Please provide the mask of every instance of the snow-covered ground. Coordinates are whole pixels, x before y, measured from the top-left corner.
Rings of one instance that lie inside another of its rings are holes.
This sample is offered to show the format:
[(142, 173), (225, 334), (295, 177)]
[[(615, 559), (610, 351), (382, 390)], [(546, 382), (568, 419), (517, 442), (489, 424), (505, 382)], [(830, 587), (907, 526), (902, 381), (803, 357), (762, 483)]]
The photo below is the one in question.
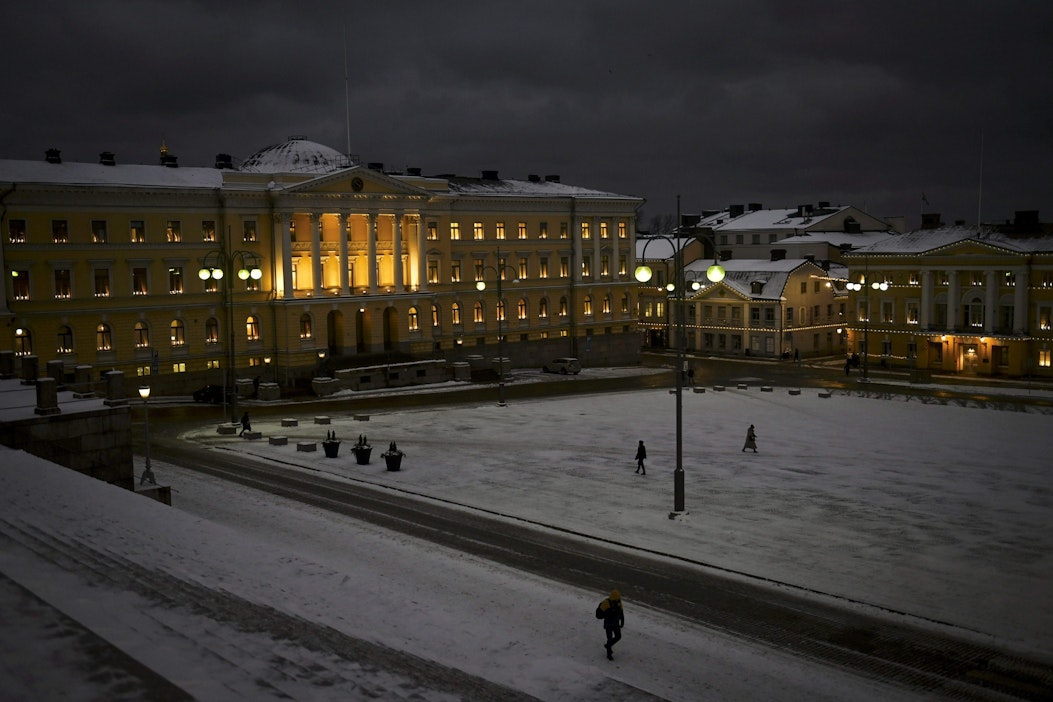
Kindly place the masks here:
[[(1053, 415), (998, 411), (839, 391), (820, 399), (816, 390), (762, 392), (756, 387), (683, 395), (687, 514), (671, 520), (675, 436), (673, 396), (663, 390), (384, 413), (359, 422), (333, 408), (331, 425), (280, 426), (280, 418), (253, 420), (254, 429), (291, 439), (288, 447), (218, 436), (212, 423), (190, 432), (186, 438), (355, 481), (362, 481), (678, 556), (738, 573), (792, 584), (818, 597), (843, 597), (915, 616), (930, 625), (1049, 659), (1053, 654), (1053, 484), (1047, 452)], [(603, 592), (584, 592), (167, 465), (155, 456), (154, 473), (173, 488), (173, 509), (7, 450), (0, 480), (0, 573), (96, 631), (200, 699), (268, 697), (272, 687), (297, 699), (389, 697), (450, 700), (439, 684), (376, 667), (348, 672), (330, 661), (296, 674), (266, 663), (278, 643), (226, 630), (223, 656), (238, 663), (240, 678), (202, 652), (220, 627), (174, 604), (161, 608), (137, 594), (94, 582), (84, 572), (124, 563), (327, 626), (353, 639), (404, 652), (546, 699), (739, 699), (915, 699), (915, 695), (692, 626), (626, 601), (627, 628), (612, 663), (603, 658), (603, 633), (591, 613)], [(19, 650), (47, 649), (47, 633), (5, 622), (0, 629), (4, 641), (37, 641), (36, 649), (5, 645), (0, 685), (9, 690), (32, 689), (12, 671), (41, 664)], [(98, 553), (91, 563), (70, 564), (22, 548), (41, 540)], [(296, 439), (321, 440), (330, 429), (346, 441), (337, 460), (295, 451)], [(45, 672), (56, 689), (77, 678), (74, 663), (55, 655)], [(348, 449), (360, 433), (375, 446), (372, 465), (355, 466)], [(402, 472), (387, 472), (378, 455), (393, 440), (406, 452)], [(647, 476), (636, 475), (633, 457), (639, 438), (648, 446)], [(757, 427), (759, 454), (741, 452), (745, 428)], [(168, 630), (188, 631), (173, 644)]]

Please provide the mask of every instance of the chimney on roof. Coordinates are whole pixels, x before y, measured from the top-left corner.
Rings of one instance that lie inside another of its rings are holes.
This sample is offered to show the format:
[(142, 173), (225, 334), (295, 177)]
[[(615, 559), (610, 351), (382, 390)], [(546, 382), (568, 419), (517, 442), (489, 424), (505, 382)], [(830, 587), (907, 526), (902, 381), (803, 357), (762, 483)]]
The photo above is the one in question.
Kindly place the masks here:
[(540, 182), (541, 178), (538, 174), (529, 174), (528, 177), (528, 181), (532, 183), (536, 183)]
[(498, 180), (498, 170), (482, 170), (482, 180)]
[(62, 162), (61, 157), (61, 152), (59, 149), (51, 148), (46, 150), (46, 162), (51, 163), (57, 164)]
[(818, 208), (821, 209), (826, 209), (830, 207), (830, 203), (827, 201), (819, 201), (818, 204)]
[(408, 176), (422, 176), (422, 171), (420, 167), (407, 167), (406, 172)]
[(113, 166), (116, 164), (115, 159), (115, 154), (112, 152), (104, 151), (99, 154), (99, 163), (102, 165)]
[(748, 208), (750, 212), (759, 211), (763, 209), (762, 203), (749, 203)]
[(744, 214), (745, 210), (744, 205), (739, 204), (729, 205), (729, 214), (732, 218), (740, 216)]
[(921, 229), (925, 230), (930, 229), (936, 229), (942, 226), (941, 217), (940, 213), (923, 213), (921, 217)]
[(215, 169), (233, 169), (232, 158), (230, 154), (220, 153), (215, 155)]
[(560, 183), (560, 175), (556, 174), (549, 174), (545, 176), (545, 182)]
[(1040, 229), (1039, 210), (1024, 210), (1022, 211), (1015, 211), (1014, 215), (1013, 230), (1016, 233), (1038, 233)]
[(786, 259), (786, 249), (770, 249), (770, 261), (778, 261)]
[(366, 165), (368, 169), (376, 171), (383, 172), (384, 163), (380, 162), (371, 162)]
[(161, 165), (171, 168), (178, 168), (177, 156), (167, 153), (162, 155), (160, 161)]

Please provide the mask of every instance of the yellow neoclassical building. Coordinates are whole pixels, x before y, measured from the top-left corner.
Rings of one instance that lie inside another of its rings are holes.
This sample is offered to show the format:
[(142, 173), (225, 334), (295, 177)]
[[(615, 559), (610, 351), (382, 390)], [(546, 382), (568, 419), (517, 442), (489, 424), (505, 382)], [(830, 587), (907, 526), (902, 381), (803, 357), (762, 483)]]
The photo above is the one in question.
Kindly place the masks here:
[(872, 366), (878, 365), (964, 375), (1053, 378), (1053, 236), (1048, 225), (1039, 224), (1037, 211), (1018, 212), (1014, 223), (996, 227), (937, 226), (899, 235), (845, 254), (844, 261), (849, 267), (850, 318), (846, 326), (849, 348)]
[(492, 170), (475, 177), (422, 175), (418, 168), (394, 174), (299, 136), (255, 153), (236, 167), (230, 156), (219, 154), (214, 167), (184, 167), (164, 148), (156, 165), (124, 164), (108, 152), (92, 163), (67, 163), (55, 149), (38, 161), (0, 160), (0, 207), (5, 295), (3, 303), (5, 366), (33, 356), (42, 365), (59, 360), (68, 371), (83, 365), (145, 377), (162, 392), (182, 392), (206, 382), (224, 382), (228, 367), (240, 378), (261, 376), (285, 384), (313, 376), (321, 363), (352, 365), (398, 358), (444, 358), (453, 362), (474, 355), (494, 356), (501, 334), (512, 366), (540, 365), (547, 356), (575, 355), (594, 365), (635, 361), (639, 351), (634, 299), (635, 217), (642, 199), (563, 184), (555, 174), (505, 180)]

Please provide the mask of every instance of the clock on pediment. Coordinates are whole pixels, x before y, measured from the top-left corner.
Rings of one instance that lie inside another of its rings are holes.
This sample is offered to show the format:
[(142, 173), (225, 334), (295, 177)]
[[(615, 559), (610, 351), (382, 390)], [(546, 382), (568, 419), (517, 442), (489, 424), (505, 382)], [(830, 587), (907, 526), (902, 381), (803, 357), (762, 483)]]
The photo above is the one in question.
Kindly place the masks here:
[(351, 186), (354, 192), (359, 192), (363, 190), (364, 184), (362, 178), (358, 177), (354, 177), (351, 181)]

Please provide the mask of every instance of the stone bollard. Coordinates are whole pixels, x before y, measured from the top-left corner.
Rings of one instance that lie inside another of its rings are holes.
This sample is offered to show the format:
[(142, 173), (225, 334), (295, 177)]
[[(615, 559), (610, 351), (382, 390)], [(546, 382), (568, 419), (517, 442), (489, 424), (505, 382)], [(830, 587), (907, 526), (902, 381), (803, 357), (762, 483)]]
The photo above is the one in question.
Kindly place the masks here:
[(57, 381), (53, 378), (40, 378), (36, 383), (36, 404), (35, 413), (39, 415), (52, 415), (60, 413), (57, 397)]
[(93, 367), (89, 365), (77, 365), (74, 371), (74, 396), (80, 399), (94, 396), (91, 376)]
[(56, 383), (61, 385), (64, 379), (65, 365), (63, 361), (59, 360), (51, 360), (46, 363), (46, 377), (53, 378), (56, 382)]
[(15, 377), (15, 356), (13, 351), (9, 350), (0, 351), (0, 379), (10, 379)]
[(22, 370), (22, 378), (21, 383), (24, 385), (32, 385), (37, 381), (39, 373), (39, 358), (33, 354), (22, 358), (21, 364)]
[(128, 401), (124, 394), (123, 387), (123, 377), (124, 375), (122, 371), (110, 371), (105, 374), (107, 386), (106, 389), (106, 398), (103, 403), (108, 406), (119, 406), (128, 404)]

